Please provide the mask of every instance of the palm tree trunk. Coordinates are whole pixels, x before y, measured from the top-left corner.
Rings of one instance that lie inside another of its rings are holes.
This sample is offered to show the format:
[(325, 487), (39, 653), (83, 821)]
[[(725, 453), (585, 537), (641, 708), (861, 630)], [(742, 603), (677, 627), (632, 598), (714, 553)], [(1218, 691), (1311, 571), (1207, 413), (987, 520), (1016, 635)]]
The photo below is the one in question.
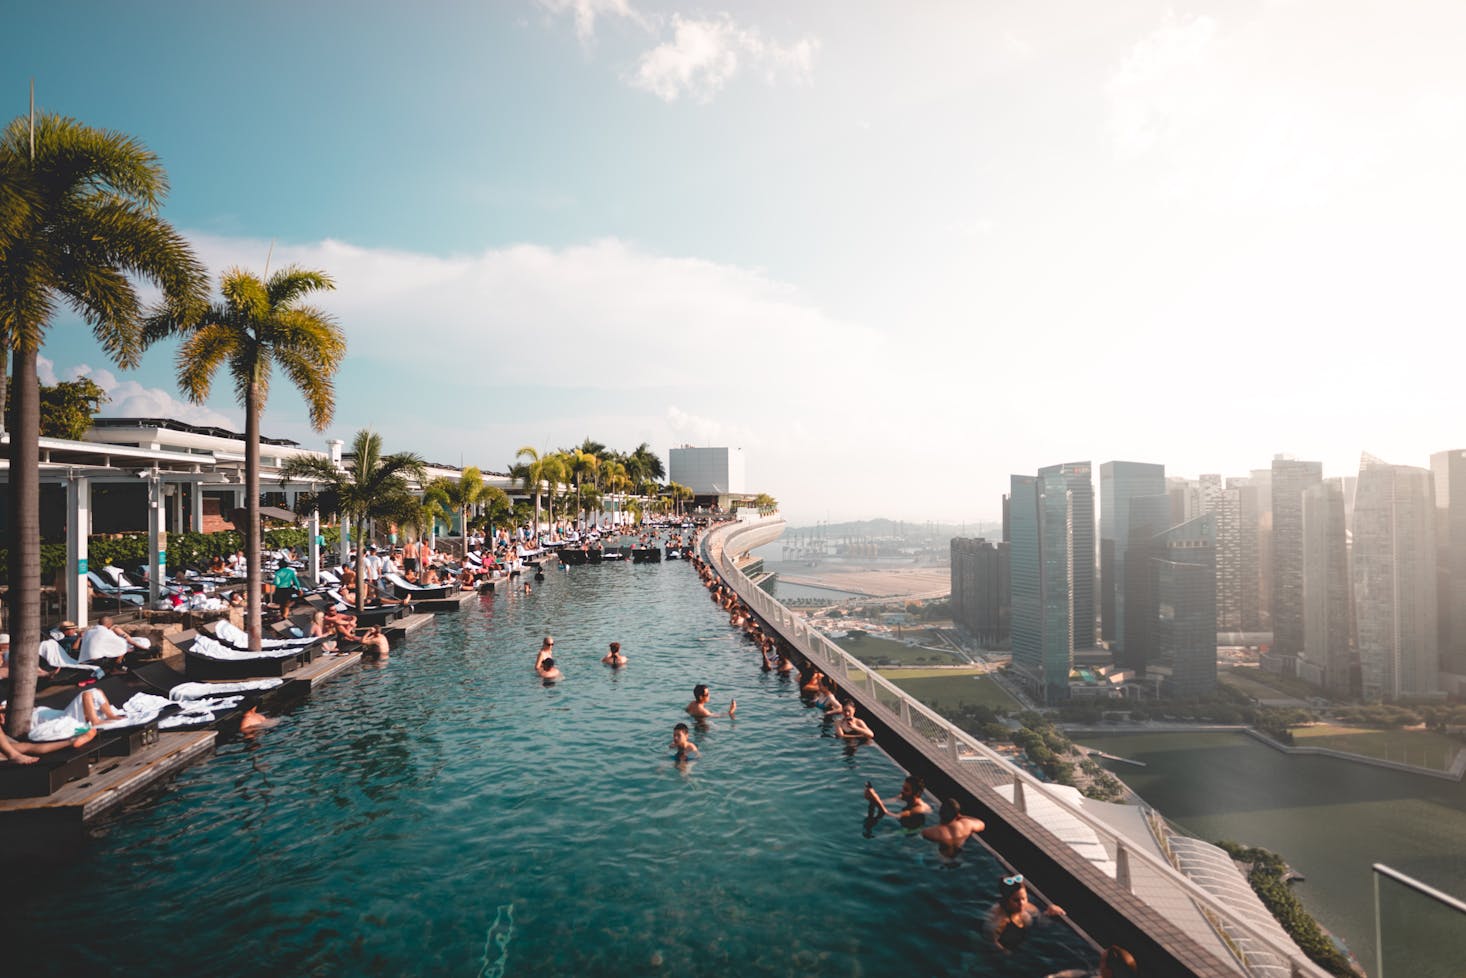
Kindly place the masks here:
[(260, 478), (259, 387), (257, 382), (251, 381), (246, 394), (246, 457), (245, 462), (246, 510), (245, 551), (247, 567), (247, 595), (246, 626), (251, 648), (259, 648), (262, 637), (261, 579)]
[[(13, 423), (10, 440), (9, 499), (9, 523), (11, 530), (8, 559), (8, 596), (11, 649), (10, 686), (7, 731), (13, 737), (25, 736), (30, 730), (36, 690), (40, 636), (39, 419), (39, 388), (37, 376), (37, 349), (23, 347), (15, 352), (14, 402)], [(80, 527), (68, 527), (69, 532), (80, 532)]]
[(356, 522), (356, 604), (357, 615), (359, 619), (365, 608), (365, 596), (366, 584), (364, 573), (366, 519), (364, 517), (354, 522)]

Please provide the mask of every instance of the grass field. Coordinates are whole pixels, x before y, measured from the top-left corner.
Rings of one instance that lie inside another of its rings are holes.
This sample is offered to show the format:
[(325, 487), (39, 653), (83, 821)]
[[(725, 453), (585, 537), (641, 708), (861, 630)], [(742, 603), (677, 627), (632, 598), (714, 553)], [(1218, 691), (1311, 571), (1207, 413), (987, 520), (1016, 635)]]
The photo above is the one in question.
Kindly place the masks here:
[(942, 713), (963, 704), (987, 706), (1010, 711), (1019, 709), (1020, 705), (991, 678), (964, 670), (915, 670), (891, 669), (880, 673), (912, 696)]
[(846, 638), (837, 640), (837, 644), (863, 662), (874, 665), (916, 666), (935, 664), (955, 664), (961, 661), (947, 652), (914, 647), (892, 640), (868, 635), (861, 638)]
[(1448, 770), (1462, 744), (1453, 738), (1429, 730), (1375, 730), (1326, 724), (1292, 728), (1295, 746), (1326, 748), (1441, 770)]
[(1321, 691), (1310, 687), (1299, 680), (1264, 673), (1254, 669), (1225, 669), (1219, 671), (1219, 681), (1249, 696), (1262, 700), (1297, 699), (1306, 702), (1308, 697), (1321, 695)]

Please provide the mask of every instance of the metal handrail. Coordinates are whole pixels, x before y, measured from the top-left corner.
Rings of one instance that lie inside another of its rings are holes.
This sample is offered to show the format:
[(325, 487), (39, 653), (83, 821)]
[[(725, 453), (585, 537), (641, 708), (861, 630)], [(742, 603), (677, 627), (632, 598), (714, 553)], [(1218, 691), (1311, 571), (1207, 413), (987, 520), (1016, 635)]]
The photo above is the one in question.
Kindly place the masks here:
[[(950, 760), (959, 765), (976, 759), (1000, 765), (1004, 783), (1014, 784), (1014, 800), (999, 799), (1016, 813), (1025, 813), (1024, 788), (1043, 791), (1046, 784), (975, 738), (855, 658), (757, 586), (737, 566), (728, 554), (733, 538), (751, 530), (767, 530), (784, 521), (773, 517), (711, 528), (702, 541), (704, 557), (739, 597), (802, 653), (824, 667), (827, 674), (851, 687), (863, 682), (894, 728), (903, 727), (911, 734), (948, 751)], [(1286, 963), (1292, 975), (1329, 978), (1328, 974), (1303, 955), (1296, 945), (1285, 950), (1276, 946), (1272, 937), (1259, 931), (1164, 859), (1128, 843), (1115, 829), (1055, 795), (1044, 791), (1044, 797), (1056, 802), (1114, 849), (1118, 883), (1128, 889), (1135, 864), (1143, 864), (1177, 886), (1209, 918), (1225, 921), (1226, 932), (1219, 934), (1250, 975), (1254, 966), (1274, 973), (1279, 963)], [(1239, 935), (1256, 942), (1278, 960), (1250, 962), (1236, 939)], [(938, 740), (919, 727), (918, 723), (942, 737)], [(894, 701), (896, 709), (885, 706), (885, 701)]]

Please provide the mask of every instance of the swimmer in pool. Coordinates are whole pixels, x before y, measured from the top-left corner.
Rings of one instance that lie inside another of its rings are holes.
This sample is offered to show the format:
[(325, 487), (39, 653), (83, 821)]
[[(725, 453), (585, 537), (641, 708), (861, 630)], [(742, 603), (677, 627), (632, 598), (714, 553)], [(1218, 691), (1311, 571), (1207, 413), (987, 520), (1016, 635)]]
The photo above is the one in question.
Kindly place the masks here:
[(866, 741), (875, 739), (873, 733), (867, 724), (856, 716), (856, 708), (853, 700), (843, 704), (841, 716), (835, 722), (835, 735), (842, 739), (856, 741)]
[(552, 636), (546, 635), (543, 639), (542, 644), (537, 653), (535, 661), (535, 669), (539, 668), (544, 659), (553, 656), (554, 652), (554, 640)]
[(561, 671), (557, 668), (555, 661), (552, 657), (545, 657), (536, 664), (536, 673), (547, 685), (556, 682), (563, 678)]
[(962, 815), (959, 802), (954, 798), (949, 797), (942, 802), (940, 812), (940, 824), (922, 829), (922, 837), (938, 844), (940, 853), (947, 859), (955, 859), (970, 836), (982, 831), (986, 824), (978, 818)]
[[(708, 705), (710, 698), (710, 689), (704, 684), (697, 684), (694, 688), (693, 694), (694, 698), (687, 706), (685, 710), (689, 715), (697, 719), (704, 719), (714, 715)], [(731, 699), (727, 714), (731, 719), (735, 715), (737, 706), (736, 699)]]
[(901, 811), (893, 813), (868, 781), (865, 796), (869, 804), (868, 814), (892, 815), (898, 819), (903, 827), (910, 828), (920, 827), (932, 809), (922, 796), (925, 790), (924, 779), (918, 775), (908, 775), (904, 780), (898, 797), (890, 800), (891, 805), (901, 805)]
[(1052, 904), (1040, 914), (1039, 908), (1028, 900), (1024, 877), (1019, 873), (1001, 880), (1001, 899), (990, 909), (986, 930), (995, 947), (1008, 954), (1022, 945), (1031, 934), (1031, 926), (1042, 917), (1052, 918), (1065, 916), (1065, 911), (1057, 905)]
[(609, 646), (609, 652), (602, 658), (601, 662), (614, 668), (618, 668), (627, 664), (627, 659), (621, 652), (621, 647), (619, 642), (611, 642)]
[(697, 745), (690, 740), (688, 725), (684, 723), (677, 723), (674, 727), (673, 735), (670, 747), (675, 753), (677, 760), (686, 760), (689, 755), (696, 756), (699, 752)]

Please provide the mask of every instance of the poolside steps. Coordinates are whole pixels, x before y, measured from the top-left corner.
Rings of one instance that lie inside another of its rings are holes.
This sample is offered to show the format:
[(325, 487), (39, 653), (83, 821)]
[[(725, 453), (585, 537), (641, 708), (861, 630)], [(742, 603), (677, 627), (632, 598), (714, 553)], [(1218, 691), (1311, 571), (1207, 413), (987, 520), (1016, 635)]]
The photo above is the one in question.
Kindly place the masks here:
[(297, 682), (309, 683), (310, 690), (357, 665), (361, 660), (360, 650), (342, 655), (330, 654), (324, 655), (292, 673), (289, 678)]
[[(391, 645), (396, 646), (402, 639), (428, 625), (434, 620), (435, 615), (426, 613), (414, 613), (393, 621), (384, 627), (383, 631), (387, 636)], [(469, 599), (477, 596), (472, 592), (465, 592)]]
[(91, 761), (86, 775), (61, 786), (53, 793), (40, 797), (0, 800), (0, 838), (6, 839), (8, 848), (23, 839), (31, 849), (45, 838), (76, 840), (86, 826), (137, 796), (155, 783), (212, 753), (217, 735), (214, 731), (160, 732), (155, 742), (125, 757), (104, 756)]
[(443, 598), (431, 599), (417, 599), (412, 601), (412, 606), (416, 612), (436, 613), (451, 612), (457, 612), (467, 605), (476, 601), (478, 594), (473, 591), (463, 591)]

